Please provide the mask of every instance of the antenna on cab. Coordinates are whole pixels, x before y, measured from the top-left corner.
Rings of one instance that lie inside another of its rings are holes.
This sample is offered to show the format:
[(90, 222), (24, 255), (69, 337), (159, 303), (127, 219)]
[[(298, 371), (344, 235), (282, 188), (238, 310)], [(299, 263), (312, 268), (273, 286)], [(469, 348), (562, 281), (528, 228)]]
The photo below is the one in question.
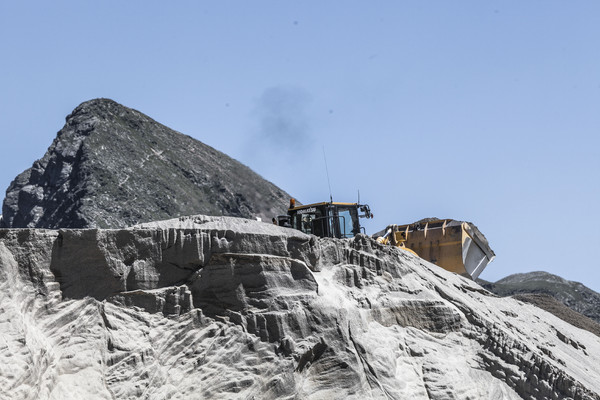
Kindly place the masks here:
[(332, 198), (332, 194), (328, 169), (325, 150), (324, 144), (322, 147), (323, 151), (324, 160), (325, 162), (326, 172), (329, 189), (330, 198), (330, 202), (333, 202)]

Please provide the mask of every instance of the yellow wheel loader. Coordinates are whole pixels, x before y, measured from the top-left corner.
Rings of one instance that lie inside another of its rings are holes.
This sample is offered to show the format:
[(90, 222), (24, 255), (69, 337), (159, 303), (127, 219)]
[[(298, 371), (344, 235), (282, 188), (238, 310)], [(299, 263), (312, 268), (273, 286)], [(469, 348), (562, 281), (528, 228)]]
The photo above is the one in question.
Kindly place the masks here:
[[(432, 218), (405, 225), (390, 225), (376, 237), (381, 244), (392, 245), (416, 255), (445, 269), (473, 279), (477, 278), (483, 270), (496, 256), (485, 237), (474, 224), (469, 222)], [(295, 200), (291, 199), (287, 215), (277, 217), (273, 222), (281, 226), (288, 226), (308, 234), (313, 234), (320, 237), (350, 238), (364, 231), (359, 222), (359, 218), (373, 218), (369, 205), (356, 203), (325, 202), (296, 206)]]

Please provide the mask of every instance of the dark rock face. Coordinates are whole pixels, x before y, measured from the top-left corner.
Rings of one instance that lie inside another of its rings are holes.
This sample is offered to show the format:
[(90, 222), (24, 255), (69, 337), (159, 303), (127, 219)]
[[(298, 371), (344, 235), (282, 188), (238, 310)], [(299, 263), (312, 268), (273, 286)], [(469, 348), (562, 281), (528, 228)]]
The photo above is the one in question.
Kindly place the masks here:
[(275, 215), (285, 213), (290, 196), (243, 165), (224, 154), (190, 137), (171, 130), (139, 112), (107, 99), (96, 99), (81, 104), (66, 119), (66, 123), (44, 156), (16, 178), (8, 188), (2, 210), (3, 216), (0, 227), (77, 228), (119, 228), (142, 222), (194, 214), (223, 215), (250, 218), (259, 217), (270, 220)]
[[(478, 281), (483, 287), (500, 296), (508, 296), (532, 294), (533, 295), (548, 295), (553, 297), (560, 302), (571, 309), (599, 323), (600, 323), (600, 294), (578, 282), (570, 281), (555, 275), (546, 272), (539, 271), (530, 273), (514, 274), (506, 277), (493, 283), (482, 280)], [(523, 297), (522, 301), (533, 297)]]

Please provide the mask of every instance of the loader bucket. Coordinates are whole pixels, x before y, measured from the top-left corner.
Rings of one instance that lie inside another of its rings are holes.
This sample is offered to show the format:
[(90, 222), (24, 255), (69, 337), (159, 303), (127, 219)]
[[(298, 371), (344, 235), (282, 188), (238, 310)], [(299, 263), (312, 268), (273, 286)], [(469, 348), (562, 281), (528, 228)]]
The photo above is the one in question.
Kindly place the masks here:
[(445, 269), (473, 279), (477, 278), (487, 265), (495, 256), (483, 234), (479, 231), (475, 225), (469, 222), (459, 221), (449, 219), (445, 220), (436, 220), (424, 221), (406, 225), (389, 225), (386, 231), (391, 229), (394, 234), (390, 237), (392, 244), (401, 247), (402, 245), (418, 254), (422, 258), (435, 264)]

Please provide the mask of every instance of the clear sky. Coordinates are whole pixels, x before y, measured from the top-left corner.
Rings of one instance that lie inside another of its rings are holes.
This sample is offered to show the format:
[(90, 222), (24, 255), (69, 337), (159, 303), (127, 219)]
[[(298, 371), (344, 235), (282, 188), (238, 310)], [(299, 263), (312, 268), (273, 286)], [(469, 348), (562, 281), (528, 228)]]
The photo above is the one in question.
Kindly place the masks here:
[(334, 201), (355, 201), (360, 190), (361, 201), (369, 203), (376, 217), (366, 225), (370, 234), (392, 223), (407, 223), (429, 216), (473, 221), (488, 238), (498, 257), (480, 277), (494, 281), (512, 273), (544, 270), (600, 290), (600, 184), (600, 1), (512, 1), (160, 1), (0, 1), (0, 187), (3, 192), (14, 177), (42, 156), (69, 114), (80, 102), (103, 96), (145, 113), (160, 122), (231, 155), (305, 203), (327, 200), (329, 196), (323, 153), (325, 149)]

